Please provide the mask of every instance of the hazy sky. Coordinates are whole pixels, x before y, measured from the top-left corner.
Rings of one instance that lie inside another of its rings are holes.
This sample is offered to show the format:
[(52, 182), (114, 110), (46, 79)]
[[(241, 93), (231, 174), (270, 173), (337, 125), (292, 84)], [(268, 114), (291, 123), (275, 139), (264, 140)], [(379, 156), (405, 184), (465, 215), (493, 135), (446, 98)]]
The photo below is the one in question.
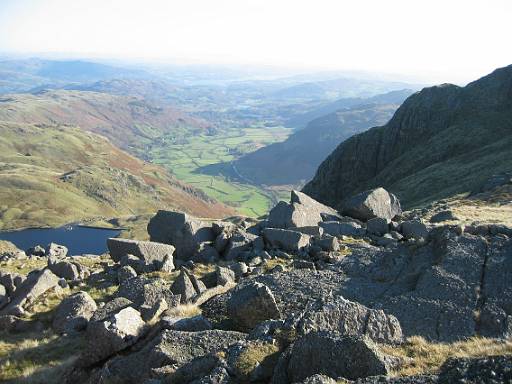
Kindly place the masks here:
[(87, 56), (115, 57), (164, 60), (180, 58), (185, 60), (221, 63), (244, 63), (334, 69), (356, 69), (432, 76), (452, 82), (479, 77), (497, 67), (512, 64), (512, 0), (216, 0), (0, 0), (0, 51), (24, 53), (70, 53)]

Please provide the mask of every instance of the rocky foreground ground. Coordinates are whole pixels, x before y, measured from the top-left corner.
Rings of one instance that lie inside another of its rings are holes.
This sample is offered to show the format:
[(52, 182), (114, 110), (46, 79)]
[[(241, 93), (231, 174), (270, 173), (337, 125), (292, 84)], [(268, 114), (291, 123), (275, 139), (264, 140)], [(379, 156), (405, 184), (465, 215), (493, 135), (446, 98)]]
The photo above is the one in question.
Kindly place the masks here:
[[(280, 202), (263, 221), (234, 217), (223, 221), (204, 221), (178, 212), (160, 211), (148, 222), (149, 241), (109, 239), (107, 255), (69, 256), (65, 247), (54, 244), (25, 251), (4, 248), (0, 277), (0, 339), (1, 378), (17, 382), (102, 383), (408, 383), (512, 383), (512, 227), (499, 223), (462, 222), (452, 201), (439, 202), (422, 210), (403, 212), (397, 198), (380, 187), (352, 197), (340, 212), (319, 203), (300, 192), (292, 191), (290, 203)], [(510, 177), (502, 183), (486, 187), (486, 191), (510, 187)]]

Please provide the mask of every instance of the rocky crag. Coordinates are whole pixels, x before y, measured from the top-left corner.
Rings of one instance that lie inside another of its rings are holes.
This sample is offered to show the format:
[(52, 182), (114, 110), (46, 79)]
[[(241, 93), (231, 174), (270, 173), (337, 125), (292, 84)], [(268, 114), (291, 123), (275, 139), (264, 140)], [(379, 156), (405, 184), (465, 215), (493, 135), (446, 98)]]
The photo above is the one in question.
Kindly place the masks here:
[[(318, 202), (302, 192), (292, 191), (290, 202), (279, 202), (263, 220), (236, 218), (220, 221), (205, 221), (175, 211), (159, 211), (147, 225), (150, 241), (109, 239), (109, 255), (71, 258), (64, 247), (53, 244), (21, 252), (11, 249), (4, 251), (0, 281), (0, 322), (7, 335), (33, 331), (57, 333), (61, 339), (81, 341), (59, 374), (59, 382), (80, 383), (337, 383), (499, 383), (512, 381), (512, 349), (507, 341), (512, 335), (512, 228), (498, 223), (461, 224), (441, 205), (430, 211), (403, 211), (398, 198), (381, 187), (348, 198), (342, 212)], [(419, 370), (421, 355), (412, 353), (413, 341), (419, 338), (427, 345), (457, 345), (471, 341), (481, 346), (465, 357), (450, 351), (451, 358)], [(37, 302), (59, 292), (59, 300), (45, 318), (37, 315)], [(21, 262), (24, 268), (32, 262), (40, 265), (27, 274), (6, 271)], [(511, 181), (506, 177), (486, 188), (499, 191)], [(483, 351), (482, 344), (493, 347)]]
[(341, 209), (345, 200), (355, 194), (365, 190), (382, 186), (397, 195), (407, 207), (414, 207), (458, 194), (470, 192), (494, 174), (508, 171), (512, 160), (511, 146), (512, 142), (512, 65), (501, 69), (463, 87), (447, 84), (424, 89), (408, 98), (397, 111), (387, 124), (354, 136), (340, 144), (320, 166), (314, 178), (302, 190), (323, 203)]

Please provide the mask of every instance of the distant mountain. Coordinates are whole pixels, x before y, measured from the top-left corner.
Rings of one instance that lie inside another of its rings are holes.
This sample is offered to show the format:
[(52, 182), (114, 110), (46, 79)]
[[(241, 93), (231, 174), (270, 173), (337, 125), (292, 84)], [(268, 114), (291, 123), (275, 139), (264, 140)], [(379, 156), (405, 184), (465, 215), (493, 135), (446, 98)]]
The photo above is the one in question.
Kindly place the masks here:
[(345, 98), (330, 102), (317, 108), (293, 117), (286, 121), (284, 125), (288, 127), (298, 128), (300, 129), (305, 127), (310, 122), (315, 119), (342, 109), (351, 108), (358, 105), (367, 104), (400, 104), (415, 91), (408, 89), (401, 89), (403, 90), (392, 91), (384, 94), (380, 94), (369, 98), (363, 98), (359, 97), (355, 98)]
[(371, 104), (338, 111), (316, 119), (309, 123), (305, 129), (296, 132), (283, 142), (270, 145), (248, 154), (233, 162), (233, 166), (246, 178), (258, 184), (275, 185), (300, 185), (313, 177), (318, 166), (333, 149), (342, 141), (373, 126), (387, 122), (399, 105), (395, 104)]
[(160, 208), (172, 208), (207, 217), (220, 217), (232, 214), (232, 210), (208, 198), (201, 192), (176, 180), (161, 167), (143, 162), (116, 147), (103, 137), (69, 126), (4, 122), (0, 122), (0, 230), (32, 226), (57, 226), (90, 218), (106, 218), (151, 213)]
[(0, 98), (0, 121), (27, 123), (76, 125), (85, 130), (103, 135), (111, 140), (115, 145), (127, 150), (134, 154), (144, 157), (146, 147), (153, 141), (163, 137), (169, 138), (186, 136), (201, 132), (209, 127), (209, 123), (199, 118), (195, 118), (180, 110), (167, 105), (159, 106), (145, 100), (131, 97), (113, 95), (105, 93), (57, 90), (59, 91), (45, 91), (35, 94), (27, 94), (5, 95)]
[(293, 85), (274, 91), (269, 97), (280, 99), (321, 99), (332, 100), (342, 98), (367, 98), (375, 95), (397, 90), (410, 89), (417, 89), (417, 86), (408, 83), (377, 80), (369, 80), (354, 78), (339, 78), (335, 79), (312, 82), (306, 82)]
[(340, 144), (320, 166), (313, 180), (304, 187), (304, 192), (329, 205), (339, 207), (345, 199), (358, 192), (377, 186), (383, 186), (399, 196), (407, 207), (421, 205), (427, 202), (474, 190), (493, 174), (512, 170), (512, 66), (508, 66), (463, 87), (448, 84), (424, 89), (408, 98), (398, 110), (388, 124), (354, 136)]
[(48, 60), (33, 58), (34, 59), (14, 60), (6, 60), (0, 61), (0, 93), (11, 93), (24, 92), (37, 87), (43, 87), (50, 88), (59, 87), (71, 83), (80, 83), (93, 82), (113, 78), (123, 79), (124, 78), (132, 78), (143, 79), (156, 77), (143, 70), (115, 66), (94, 62), (82, 60)]

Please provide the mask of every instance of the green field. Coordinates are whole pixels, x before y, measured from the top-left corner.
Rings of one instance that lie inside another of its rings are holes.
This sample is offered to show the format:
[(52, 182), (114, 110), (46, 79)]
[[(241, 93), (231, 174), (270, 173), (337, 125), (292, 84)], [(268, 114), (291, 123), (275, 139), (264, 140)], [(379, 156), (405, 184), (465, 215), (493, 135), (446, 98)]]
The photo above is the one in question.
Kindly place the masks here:
[(200, 135), (177, 139), (173, 137), (165, 138), (152, 148), (150, 155), (154, 162), (165, 166), (179, 179), (202, 190), (211, 197), (238, 209), (241, 214), (252, 216), (259, 216), (265, 214), (268, 210), (280, 197), (276, 193), (251, 184), (249, 179), (246, 183), (236, 182), (225, 176), (213, 176), (200, 173), (199, 168), (213, 164), (228, 163), (246, 153), (254, 151), (260, 147), (284, 140), (290, 135), (291, 129), (279, 127), (271, 128), (239, 128), (225, 129), (214, 135)]

